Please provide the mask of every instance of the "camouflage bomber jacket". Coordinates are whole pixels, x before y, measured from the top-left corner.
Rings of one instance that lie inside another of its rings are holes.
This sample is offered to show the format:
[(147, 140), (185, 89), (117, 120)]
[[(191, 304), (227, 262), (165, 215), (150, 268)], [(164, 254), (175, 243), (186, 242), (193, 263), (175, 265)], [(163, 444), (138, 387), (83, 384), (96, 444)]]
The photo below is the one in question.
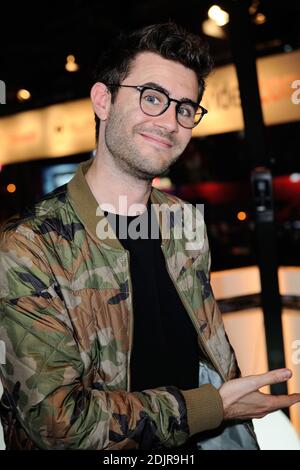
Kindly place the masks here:
[[(222, 401), (218, 392), (212, 385), (202, 385), (198, 389), (181, 391), (172, 386), (137, 392), (130, 391), (130, 358), (133, 324), (132, 299), (128, 253), (112, 233), (107, 237), (99, 237), (99, 229), (105, 218), (87, 184), (84, 174), (90, 164), (90, 160), (80, 165), (75, 176), (69, 184), (59, 188), (19, 216), (11, 219), (2, 230), (0, 250), (0, 341), (5, 344), (5, 360), (0, 361), (0, 376), (4, 389), (0, 405), (0, 415), (7, 449), (149, 449), (180, 446), (193, 434), (219, 426), (223, 417)], [(169, 274), (198, 333), (199, 347), (224, 381), (237, 376), (237, 367), (233, 351), (227, 339), (220, 314), (209, 284), (210, 256), (203, 218), (198, 228), (198, 244), (188, 243), (197, 211), (193, 206), (184, 222), (183, 237), (174, 237), (178, 216), (170, 217), (171, 205), (181, 214), (186, 203), (175, 197), (152, 188), (151, 201), (161, 209), (157, 213), (162, 239), (162, 248)], [(163, 215), (168, 215), (169, 224), (163, 224)]]

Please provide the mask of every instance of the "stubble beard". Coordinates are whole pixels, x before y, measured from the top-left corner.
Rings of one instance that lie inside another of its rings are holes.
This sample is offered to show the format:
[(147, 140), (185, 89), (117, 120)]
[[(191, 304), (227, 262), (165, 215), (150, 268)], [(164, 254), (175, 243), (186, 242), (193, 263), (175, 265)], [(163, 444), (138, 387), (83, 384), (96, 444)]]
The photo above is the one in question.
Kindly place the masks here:
[[(173, 141), (173, 146), (178, 150), (170, 159), (162, 161), (160, 160), (160, 166), (156, 165), (154, 158), (149, 156), (148, 158), (140, 152), (134, 144), (134, 137), (144, 130), (142, 125), (135, 126), (132, 130), (132, 137), (130, 138), (126, 132), (122, 132), (123, 127), (123, 119), (111, 115), (108, 120), (105, 132), (105, 136), (106, 146), (117, 167), (121, 168), (122, 171), (138, 179), (142, 180), (151, 181), (154, 177), (161, 176), (175, 163), (180, 156), (183, 150), (180, 150), (178, 145)], [(164, 137), (162, 134), (157, 133), (157, 135)], [(123, 138), (119, 137), (123, 134)], [(156, 161), (158, 164), (158, 159)]]

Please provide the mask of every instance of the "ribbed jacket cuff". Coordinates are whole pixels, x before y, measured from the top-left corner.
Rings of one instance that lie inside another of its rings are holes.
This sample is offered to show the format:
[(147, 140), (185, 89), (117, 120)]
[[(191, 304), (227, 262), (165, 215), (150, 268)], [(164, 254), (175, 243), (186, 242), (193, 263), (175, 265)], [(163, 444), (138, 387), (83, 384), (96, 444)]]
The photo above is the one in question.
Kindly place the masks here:
[(186, 403), (188, 424), (189, 426), (191, 436), (197, 433), (215, 428), (219, 426), (223, 419), (223, 403), (220, 395), (217, 389), (210, 384), (205, 384), (196, 389), (181, 391)]

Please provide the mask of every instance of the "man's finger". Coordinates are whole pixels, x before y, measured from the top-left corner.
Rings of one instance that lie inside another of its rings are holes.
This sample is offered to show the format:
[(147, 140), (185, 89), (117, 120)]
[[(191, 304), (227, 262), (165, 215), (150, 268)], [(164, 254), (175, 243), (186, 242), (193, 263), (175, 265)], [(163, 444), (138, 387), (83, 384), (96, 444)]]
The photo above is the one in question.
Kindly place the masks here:
[(272, 400), (272, 407), (273, 411), (280, 409), (287, 408), (299, 402), (300, 402), (300, 393), (293, 393), (295, 394), (285, 395), (280, 395), (274, 396), (276, 395), (269, 396)]
[(263, 374), (254, 375), (242, 378), (244, 382), (243, 386), (245, 393), (249, 393), (257, 390), (265, 386), (283, 382), (291, 378), (292, 374), (291, 370), (284, 368), (286, 369), (279, 369), (273, 370)]
[(278, 369), (262, 374), (255, 375), (234, 379), (224, 384), (220, 389), (221, 396), (224, 398), (224, 392), (227, 396), (229, 392), (230, 397), (229, 399), (231, 403), (235, 402), (247, 394), (258, 390), (264, 386), (283, 382), (291, 378), (292, 374), (291, 370), (284, 368), (286, 369)]

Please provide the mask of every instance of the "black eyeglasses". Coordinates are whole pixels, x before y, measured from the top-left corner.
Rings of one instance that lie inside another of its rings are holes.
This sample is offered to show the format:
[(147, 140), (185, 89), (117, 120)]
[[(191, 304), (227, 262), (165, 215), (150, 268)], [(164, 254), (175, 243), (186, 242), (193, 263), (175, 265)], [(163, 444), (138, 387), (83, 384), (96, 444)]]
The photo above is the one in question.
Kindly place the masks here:
[(167, 93), (161, 89), (145, 85), (146, 86), (139, 86), (115, 84), (107, 84), (108, 87), (121, 87), (134, 88), (140, 92), (140, 108), (146, 115), (153, 116), (158, 116), (164, 113), (169, 107), (172, 101), (176, 103), (176, 115), (177, 121), (183, 128), (191, 129), (198, 125), (205, 114), (208, 112), (205, 108), (191, 100), (177, 100), (169, 97)]

